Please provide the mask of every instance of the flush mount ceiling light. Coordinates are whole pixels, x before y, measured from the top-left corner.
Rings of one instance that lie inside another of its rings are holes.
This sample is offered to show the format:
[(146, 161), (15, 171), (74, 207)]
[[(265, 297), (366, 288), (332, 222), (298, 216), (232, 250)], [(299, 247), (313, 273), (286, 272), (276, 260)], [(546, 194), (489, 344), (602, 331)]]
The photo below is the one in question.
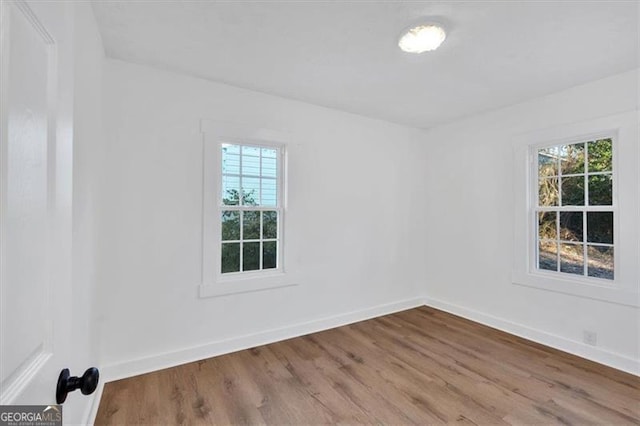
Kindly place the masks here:
[(436, 24), (423, 24), (412, 28), (405, 32), (400, 39), (398, 45), (403, 51), (410, 53), (422, 53), (428, 51), (432, 51), (438, 48), (446, 38), (445, 30), (440, 26)]

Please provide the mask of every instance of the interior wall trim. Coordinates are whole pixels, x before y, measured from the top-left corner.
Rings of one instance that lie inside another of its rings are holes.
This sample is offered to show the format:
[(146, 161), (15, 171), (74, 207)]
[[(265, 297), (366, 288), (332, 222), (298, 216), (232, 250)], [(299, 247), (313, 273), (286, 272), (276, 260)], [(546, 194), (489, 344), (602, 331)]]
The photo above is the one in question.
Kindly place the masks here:
[(436, 299), (417, 297), (327, 317), (230, 339), (221, 340), (202, 345), (116, 363), (101, 368), (102, 379), (91, 405), (86, 414), (87, 419), (86, 424), (94, 424), (103, 390), (106, 383), (212, 357), (226, 354), (334, 328), (422, 306), (429, 306), (505, 332), (621, 370), (640, 377), (640, 361), (623, 355), (588, 345), (491, 315)]
[(101, 367), (102, 382), (106, 383), (179, 365), (284, 340), (334, 328), (377, 317), (394, 313), (424, 305), (423, 298), (417, 297), (384, 304), (377, 305), (372, 307), (300, 323), (224, 340), (216, 341), (206, 344), (117, 363)]
[(583, 343), (527, 326), (502, 318), (433, 298), (425, 298), (424, 303), (426, 305), (505, 332), (559, 350), (635, 375), (640, 377), (640, 360)]

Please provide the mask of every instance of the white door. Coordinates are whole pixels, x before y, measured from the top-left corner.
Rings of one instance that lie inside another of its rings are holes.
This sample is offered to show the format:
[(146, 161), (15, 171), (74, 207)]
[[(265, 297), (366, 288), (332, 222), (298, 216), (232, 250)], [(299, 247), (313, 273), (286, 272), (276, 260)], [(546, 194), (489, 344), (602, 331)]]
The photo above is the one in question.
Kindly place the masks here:
[(1, 0), (0, 8), (2, 92), (0, 158), (1, 245), (0, 264), (1, 279), (0, 370), (0, 404), (54, 404), (57, 378), (69, 357), (71, 314), (69, 309), (71, 285), (72, 105), (73, 70), (72, 31), (73, 15), (65, 2), (30, 2)]

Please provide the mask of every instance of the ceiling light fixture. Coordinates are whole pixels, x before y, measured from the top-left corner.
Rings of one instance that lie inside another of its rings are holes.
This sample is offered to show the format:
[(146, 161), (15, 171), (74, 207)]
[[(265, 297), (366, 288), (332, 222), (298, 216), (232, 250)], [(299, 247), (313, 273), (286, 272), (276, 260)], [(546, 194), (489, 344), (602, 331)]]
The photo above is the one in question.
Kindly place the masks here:
[(428, 51), (432, 51), (438, 48), (446, 38), (445, 30), (440, 26), (436, 24), (423, 24), (412, 28), (405, 32), (398, 42), (398, 46), (404, 51), (410, 53), (422, 53)]

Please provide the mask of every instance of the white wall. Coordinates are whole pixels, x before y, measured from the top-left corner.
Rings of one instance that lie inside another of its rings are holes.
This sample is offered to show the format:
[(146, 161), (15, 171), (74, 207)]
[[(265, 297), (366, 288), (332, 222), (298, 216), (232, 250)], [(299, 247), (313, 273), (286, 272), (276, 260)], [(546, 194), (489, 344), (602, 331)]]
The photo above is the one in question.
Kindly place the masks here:
[[(638, 105), (637, 73), (627, 73), (531, 101), (438, 127), (425, 132), (169, 72), (107, 59), (104, 70), (104, 112), (106, 143), (95, 172), (98, 176), (99, 208), (94, 222), (101, 241), (96, 255), (98, 282), (95, 322), (101, 363), (109, 378), (124, 377), (259, 342), (258, 336), (282, 337), (312, 328), (303, 325), (329, 317), (355, 320), (364, 315), (416, 304), (425, 293), (430, 304), (575, 353), (628, 369), (639, 358), (638, 308), (513, 285), (511, 281), (514, 213), (512, 140), (516, 135), (636, 109)], [(286, 243), (295, 254), (286, 260), (301, 272), (299, 286), (205, 299), (198, 298), (197, 287), (201, 279), (202, 139), (199, 129), (200, 118), (271, 128), (291, 133)], [(581, 343), (584, 329), (598, 332), (598, 348), (587, 347)], [(267, 333), (291, 326), (292, 332)]]
[[(432, 129), (427, 132), (422, 151), (424, 177), (418, 191), (426, 201), (421, 233), (427, 237), (425, 282), (429, 304), (504, 328), (531, 338), (622, 367), (638, 371), (640, 320), (638, 308), (515, 285), (511, 283), (513, 239), (514, 197), (512, 142), (520, 134), (638, 109), (638, 72), (629, 72), (555, 94)], [(584, 329), (597, 331), (599, 347), (593, 348), (582, 345)], [(630, 187), (640, 188), (640, 182), (627, 182)]]
[[(416, 146), (422, 132), (380, 121), (110, 59), (105, 67), (105, 127), (108, 140), (102, 163), (104, 168), (99, 228), (104, 237), (98, 255), (100, 278), (96, 318), (103, 364), (112, 376), (126, 375), (185, 360), (182, 355), (160, 364), (157, 357), (216, 342), (404, 301), (410, 302), (381, 308), (387, 309), (419, 303), (422, 290), (414, 248), (423, 244), (422, 236), (415, 232), (420, 213), (416, 210), (416, 163), (411, 148)], [(286, 259), (288, 267), (299, 271), (299, 286), (199, 300), (197, 287), (201, 280), (202, 138), (199, 132), (200, 118), (240, 123), (290, 132), (288, 202), (285, 230), (286, 244), (294, 254)]]
[[(95, 171), (99, 163), (100, 151), (104, 145), (102, 137), (102, 74), (104, 55), (101, 39), (90, 3), (74, 3), (74, 106), (73, 129), (73, 159), (72, 298), (69, 303), (72, 314), (71, 332), (72, 358), (67, 360), (72, 375), (81, 375), (87, 367), (98, 366), (97, 345), (91, 324), (96, 278), (95, 262), (96, 258), (96, 231), (94, 221), (96, 213), (95, 197), (97, 175)], [(93, 400), (100, 395), (82, 396), (79, 391), (70, 395), (64, 407), (65, 423), (76, 424), (84, 423), (89, 416)]]

